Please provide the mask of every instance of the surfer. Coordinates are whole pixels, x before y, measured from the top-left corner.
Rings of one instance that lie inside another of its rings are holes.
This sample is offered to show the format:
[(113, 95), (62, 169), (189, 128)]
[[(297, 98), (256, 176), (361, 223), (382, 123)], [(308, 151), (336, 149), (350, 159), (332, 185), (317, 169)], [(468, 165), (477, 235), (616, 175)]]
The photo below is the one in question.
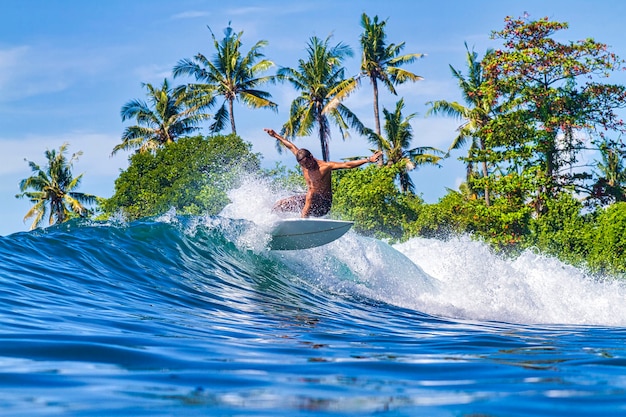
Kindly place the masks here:
[(295, 155), (297, 161), (301, 167), (307, 187), (307, 193), (303, 195), (297, 195), (280, 200), (273, 206), (273, 211), (290, 212), (300, 212), (303, 218), (311, 216), (318, 217), (324, 216), (330, 211), (332, 202), (331, 171), (338, 169), (349, 169), (358, 167), (368, 162), (375, 162), (382, 154), (381, 150), (376, 152), (367, 158), (343, 162), (324, 161), (314, 158), (310, 151), (298, 147), (271, 129), (266, 128), (265, 131), (272, 137), (278, 140)]

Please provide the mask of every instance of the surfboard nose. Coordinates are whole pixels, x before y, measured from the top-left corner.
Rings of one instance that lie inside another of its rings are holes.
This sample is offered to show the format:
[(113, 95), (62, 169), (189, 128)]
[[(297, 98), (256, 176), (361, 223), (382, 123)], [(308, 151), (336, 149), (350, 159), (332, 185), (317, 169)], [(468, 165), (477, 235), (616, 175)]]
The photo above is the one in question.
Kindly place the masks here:
[(272, 238), (269, 245), (271, 250), (295, 250), (306, 249), (321, 246), (329, 243), (337, 239), (346, 233), (352, 226), (354, 222), (324, 219), (293, 219), (283, 220), (278, 223), (271, 232)]

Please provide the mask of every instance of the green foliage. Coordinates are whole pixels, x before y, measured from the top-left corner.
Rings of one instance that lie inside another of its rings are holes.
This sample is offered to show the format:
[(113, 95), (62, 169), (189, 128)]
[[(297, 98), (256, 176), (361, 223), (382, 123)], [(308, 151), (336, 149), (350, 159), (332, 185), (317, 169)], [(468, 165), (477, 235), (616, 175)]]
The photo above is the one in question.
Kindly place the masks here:
[[(555, 39), (555, 33), (568, 28), (567, 23), (553, 22), (546, 18), (535, 20), (505, 18), (505, 28), (493, 33), (493, 38), (502, 39), (504, 47), (485, 57), (482, 68), (485, 79), (481, 88), (485, 95), (503, 103), (507, 103), (507, 111), (526, 124), (523, 135), (519, 135), (519, 129), (507, 123), (499, 123), (499, 128), (490, 127), (497, 141), (492, 140), (490, 145), (500, 142), (508, 154), (499, 167), (504, 170), (519, 169), (518, 161), (524, 160), (531, 164), (537, 175), (536, 187), (532, 194), (537, 214), (542, 215), (547, 210), (545, 200), (550, 199), (572, 186), (580, 186), (581, 176), (568, 174), (568, 170), (576, 165), (577, 160), (586, 147), (583, 142), (589, 135), (577, 134), (582, 130), (592, 131), (596, 128), (623, 131), (625, 127), (614, 110), (623, 106), (626, 95), (626, 87), (599, 83), (597, 79), (607, 77), (609, 73), (620, 68), (623, 62), (604, 45), (591, 39), (562, 43)], [(522, 149), (531, 151), (531, 158), (522, 158), (513, 152)], [(525, 134), (534, 131), (532, 135)]]
[(596, 166), (598, 170), (595, 174), (597, 178), (595, 183), (591, 187), (591, 191), (588, 201), (592, 206), (593, 204), (606, 205), (615, 202), (622, 202), (626, 201), (626, 147), (621, 139), (617, 140), (611, 140), (605, 137), (598, 145), (598, 149), (601, 157), (601, 161), (597, 162)]
[(286, 137), (305, 136), (310, 135), (316, 127), (321, 147), (322, 158), (325, 162), (330, 160), (329, 144), (330, 134), (330, 123), (333, 122), (341, 131), (343, 138), (348, 137), (347, 130), (351, 126), (361, 133), (364, 127), (355, 114), (346, 106), (342, 103), (358, 86), (358, 81), (355, 77), (345, 78), (345, 69), (342, 64), (346, 57), (352, 56), (352, 49), (342, 42), (334, 46), (329, 46), (330, 36), (324, 40), (314, 36), (310, 40), (307, 46), (308, 56), (306, 60), (300, 58), (297, 69), (289, 68), (281, 68), (278, 72), (279, 79), (288, 81), (300, 94), (291, 104), (289, 119), (283, 127)]
[(306, 189), (306, 183), (303, 176), (302, 171), (298, 164), (295, 169), (289, 169), (277, 161), (275, 168), (263, 170), (264, 175), (271, 178), (275, 187), (282, 190), (292, 190), (296, 192), (304, 193)]
[(65, 154), (69, 145), (65, 143), (58, 150), (47, 150), (45, 154), (47, 161), (46, 167), (42, 168), (37, 164), (31, 161), (27, 161), (32, 171), (33, 175), (20, 181), (20, 189), (21, 193), (16, 195), (16, 198), (27, 198), (35, 205), (25, 214), (24, 221), (34, 217), (31, 230), (42, 225), (47, 214), (49, 225), (60, 224), (73, 218), (86, 216), (91, 213), (83, 204), (96, 204), (96, 196), (75, 191), (80, 184), (83, 174), (74, 177), (72, 171), (73, 164), (83, 152), (78, 152), (72, 155), (70, 159), (66, 158)]
[(258, 76), (274, 65), (272, 61), (266, 60), (261, 50), (269, 43), (263, 40), (257, 42), (247, 53), (243, 52), (242, 31), (237, 33), (229, 26), (224, 31), (224, 38), (220, 40), (211, 32), (214, 47), (216, 52), (211, 59), (200, 53), (196, 54), (192, 59), (184, 59), (179, 61), (173, 70), (174, 77), (185, 75), (191, 75), (202, 83), (189, 86), (192, 90), (205, 99), (220, 96), (224, 98), (224, 102), (215, 115), (214, 120), (210, 127), (212, 133), (217, 133), (224, 129), (228, 118), (234, 135), (236, 132), (233, 104), (237, 100), (252, 108), (266, 108), (277, 109), (277, 104), (270, 100), (271, 94), (258, 88), (262, 85), (275, 82), (275, 76)]
[(620, 202), (612, 205), (600, 212), (598, 218), (594, 236), (595, 238), (589, 254), (589, 265), (595, 269), (600, 271), (612, 273), (626, 273), (626, 203)]
[(121, 210), (129, 220), (161, 214), (172, 208), (183, 214), (217, 214), (228, 202), (226, 192), (237, 184), (241, 170), (258, 170), (259, 156), (250, 152), (251, 145), (234, 135), (204, 138), (200, 136), (183, 138), (154, 153), (137, 153), (130, 158), (130, 165), (127, 170), (121, 173), (115, 184), (116, 193), (103, 204), (104, 212), (109, 215)]
[(355, 230), (366, 235), (395, 240), (402, 240), (407, 225), (417, 219), (417, 213), (422, 203), (420, 198), (412, 194), (399, 192), (394, 181), (398, 173), (398, 168), (394, 166), (370, 166), (364, 169), (356, 169), (336, 172), (333, 177), (334, 187), (333, 206), (331, 214), (335, 217), (347, 219), (355, 221)]
[(441, 198), (437, 204), (427, 204), (422, 207), (416, 220), (408, 225), (407, 235), (410, 237), (420, 236), (430, 238), (437, 238), (442, 239), (446, 238), (452, 234), (460, 234), (465, 233), (468, 229), (468, 221), (469, 217), (465, 213), (466, 203), (462, 194), (456, 191), (449, 190), (448, 194)]
[(148, 91), (148, 103), (141, 100), (131, 100), (122, 107), (121, 112), (122, 120), (136, 119), (137, 125), (127, 127), (122, 136), (122, 143), (115, 146), (112, 153), (114, 154), (120, 150), (137, 149), (141, 152), (151, 151), (176, 141), (178, 137), (200, 130), (199, 124), (210, 117), (204, 110), (212, 105), (211, 97), (203, 97), (196, 95), (185, 86), (179, 86), (171, 89), (166, 78), (160, 88), (155, 88), (149, 83), (144, 85)]
[(376, 133), (370, 129), (365, 129), (369, 141), (379, 149), (383, 151), (384, 161), (387, 165), (395, 165), (398, 169), (398, 181), (402, 192), (409, 192), (414, 193), (414, 185), (409, 175), (409, 172), (419, 166), (429, 164), (437, 165), (442, 158), (443, 152), (431, 147), (421, 147), (409, 148), (413, 137), (413, 132), (410, 121), (417, 114), (412, 114), (405, 117), (402, 113), (404, 106), (404, 100), (402, 99), (396, 103), (396, 107), (394, 112), (383, 109), (385, 122), (384, 129), (386, 137)]
[[(457, 129), (459, 133), (450, 146), (448, 150), (459, 149), (469, 142), (468, 158), (462, 158), (466, 165), (466, 177), (469, 191), (476, 196), (478, 191), (471, 188), (470, 178), (480, 176), (488, 177), (491, 166), (488, 155), (485, 151), (485, 137), (488, 133), (484, 127), (503, 110), (495, 105), (493, 98), (484, 93), (484, 81), (481, 62), (476, 52), (469, 50), (465, 43), (468, 75), (464, 75), (458, 70), (451, 66), (452, 75), (457, 81), (466, 105), (455, 102), (440, 100), (428, 103), (431, 107), (426, 114), (442, 114), (460, 119), (462, 123)], [(483, 194), (486, 206), (490, 205), (488, 188), (483, 188)], [(494, 53), (490, 49), (487, 54)]]
[(516, 249), (528, 230), (528, 225), (530, 218), (530, 208), (523, 206), (515, 206), (508, 204), (507, 200), (500, 198), (493, 201), (491, 206), (486, 206), (484, 200), (469, 199), (458, 192), (450, 190), (437, 204), (428, 205), (423, 207), (416, 222), (410, 226), (410, 234), (431, 237), (445, 237), (451, 234), (470, 234), (492, 244), (494, 248), (512, 250)]
[(580, 201), (576, 200), (570, 193), (561, 193), (558, 197), (546, 202), (546, 213), (536, 219), (531, 223), (530, 232), (526, 238), (526, 245), (533, 246), (548, 254), (555, 256), (564, 261), (576, 265), (582, 265), (586, 260), (590, 250), (595, 244), (593, 240), (593, 218), (590, 214), (586, 216), (580, 215), (583, 207)]

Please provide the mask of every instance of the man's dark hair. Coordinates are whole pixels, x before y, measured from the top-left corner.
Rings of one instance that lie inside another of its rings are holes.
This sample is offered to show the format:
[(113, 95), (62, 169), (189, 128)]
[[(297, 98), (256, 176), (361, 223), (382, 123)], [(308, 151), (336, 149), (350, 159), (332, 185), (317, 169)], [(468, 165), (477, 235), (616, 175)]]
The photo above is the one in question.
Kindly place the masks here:
[(304, 159), (312, 156), (311, 152), (309, 150), (302, 148), (297, 151), (296, 156), (297, 161), (299, 162)]

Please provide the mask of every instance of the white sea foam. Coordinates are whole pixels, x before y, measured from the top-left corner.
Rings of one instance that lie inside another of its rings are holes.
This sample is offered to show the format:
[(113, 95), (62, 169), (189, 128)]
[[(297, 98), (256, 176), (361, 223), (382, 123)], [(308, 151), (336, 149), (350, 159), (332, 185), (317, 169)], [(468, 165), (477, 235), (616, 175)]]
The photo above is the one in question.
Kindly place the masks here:
[[(282, 252), (274, 253), (302, 277), (337, 292), (346, 292), (434, 315), (473, 320), (485, 320), (518, 323), (626, 326), (626, 283), (610, 277), (601, 280), (553, 258), (536, 254), (529, 251), (514, 259), (506, 259), (496, 254), (485, 244), (463, 237), (443, 241), (432, 239), (414, 238), (405, 243), (392, 246), (375, 239), (366, 238), (352, 231), (329, 245), (304, 251)], [(237, 189), (229, 192), (230, 204), (220, 213), (223, 217), (248, 220), (257, 225), (236, 238), (238, 246), (261, 252), (267, 248), (270, 227), (280, 218), (270, 210), (276, 199), (284, 197), (280, 191), (273, 190), (266, 180), (250, 177)]]
[(356, 295), (405, 307), (409, 299), (412, 308), (421, 309), (419, 304), (421, 295), (434, 293), (438, 291), (435, 279), (428, 276), (421, 268), (400, 252), (380, 240), (362, 237), (350, 230), (346, 235), (327, 245), (303, 251), (283, 251), (279, 256), (304, 278), (337, 293)]
[(428, 274), (438, 280), (439, 292), (419, 297), (418, 304), (427, 313), (479, 320), (489, 320), (524, 323), (600, 325), (626, 325), (626, 283), (610, 277), (601, 280), (553, 258), (536, 254), (529, 251), (513, 260), (505, 259), (493, 253), (484, 243), (472, 241), (468, 236), (446, 241), (427, 239), (414, 239), (394, 247), (422, 268)]
[(258, 225), (272, 225), (278, 220), (278, 216), (270, 210), (277, 199), (277, 192), (273, 190), (268, 181), (261, 178), (251, 176), (243, 180), (240, 187), (229, 191), (228, 195), (230, 202), (221, 212), (219, 216), (235, 219), (243, 219), (251, 221)]
[(229, 191), (228, 196), (230, 203), (221, 211), (220, 216), (225, 218), (241, 220), (246, 220), (254, 223), (255, 227), (251, 227), (247, 229), (242, 233), (232, 236), (236, 244), (239, 248), (252, 250), (256, 252), (261, 252), (266, 251), (270, 240), (270, 231), (273, 226), (278, 220), (279, 216), (271, 210), (277, 198), (277, 192), (273, 190), (268, 180), (252, 176), (243, 179), (241, 185), (237, 188)]

